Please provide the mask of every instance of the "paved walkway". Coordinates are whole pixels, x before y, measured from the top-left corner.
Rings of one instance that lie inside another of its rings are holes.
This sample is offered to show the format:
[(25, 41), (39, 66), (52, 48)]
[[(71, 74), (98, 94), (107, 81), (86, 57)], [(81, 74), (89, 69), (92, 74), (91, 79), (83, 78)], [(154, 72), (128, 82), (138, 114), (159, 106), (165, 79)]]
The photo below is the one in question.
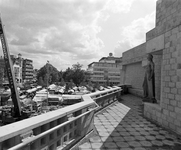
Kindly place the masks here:
[(105, 110), (104, 110), (96, 116), (94, 122), (97, 132), (94, 136), (89, 139), (89, 141), (79, 146), (79, 150), (181, 150), (181, 148), (174, 143), (179, 140), (176, 135), (172, 134), (160, 127), (152, 123), (143, 117), (143, 111), (141, 105), (141, 99), (132, 95), (124, 95), (122, 102), (117, 102)]

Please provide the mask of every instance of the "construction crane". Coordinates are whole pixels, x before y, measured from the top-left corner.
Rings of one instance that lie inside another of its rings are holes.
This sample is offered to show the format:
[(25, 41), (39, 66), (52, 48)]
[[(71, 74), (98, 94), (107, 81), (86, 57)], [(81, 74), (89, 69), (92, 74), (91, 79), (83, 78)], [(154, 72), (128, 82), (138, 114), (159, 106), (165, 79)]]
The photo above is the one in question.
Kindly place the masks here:
[(2, 23), (1, 16), (0, 17), (0, 37), (2, 45), (2, 48), (4, 56), (5, 65), (7, 72), (7, 74), (8, 78), (11, 91), (11, 96), (13, 103), (14, 107), (12, 107), (13, 109), (11, 114), (12, 118), (16, 118), (16, 119), (20, 120), (20, 119), (22, 116), (22, 112), (19, 98), (19, 94), (17, 90), (17, 87), (14, 73), (13, 72), (13, 68), (12, 64), (9, 50), (6, 38), (5, 33), (4, 27)]

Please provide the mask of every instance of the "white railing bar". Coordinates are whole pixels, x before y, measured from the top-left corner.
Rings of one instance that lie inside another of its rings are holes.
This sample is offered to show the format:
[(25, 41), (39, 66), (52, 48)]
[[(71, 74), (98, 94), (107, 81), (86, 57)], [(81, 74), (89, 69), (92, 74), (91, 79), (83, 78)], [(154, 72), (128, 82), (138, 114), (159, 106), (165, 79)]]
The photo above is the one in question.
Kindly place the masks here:
[(17, 150), (23, 147), (36, 140), (48, 134), (49, 134), (55, 130), (57, 130), (62, 127), (68, 124), (68, 123), (72, 123), (71, 122), (76, 120), (89, 113), (95, 110), (96, 110), (97, 107), (95, 107), (95, 108), (88, 111), (76, 117), (71, 119), (72, 120), (66, 121), (66, 122), (61, 124), (46, 131), (38, 135), (33, 137), (29, 140), (23, 142), (13, 147), (12, 147), (9, 149), (7, 150)]

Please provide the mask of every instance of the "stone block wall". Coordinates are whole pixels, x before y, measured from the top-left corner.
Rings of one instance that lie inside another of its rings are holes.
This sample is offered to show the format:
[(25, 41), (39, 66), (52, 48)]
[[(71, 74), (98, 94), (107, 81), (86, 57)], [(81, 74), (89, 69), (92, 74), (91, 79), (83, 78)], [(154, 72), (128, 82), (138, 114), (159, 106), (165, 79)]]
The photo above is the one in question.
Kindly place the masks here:
[(163, 120), (168, 123), (165, 126), (181, 134), (181, 80), (180, 67), (179, 67), (181, 63), (181, 54), (179, 54), (181, 50), (181, 24), (180, 26), (173, 29), (165, 33), (165, 48), (163, 52), (163, 64), (162, 73), (163, 71), (162, 80), (162, 87), (163, 85), (162, 91), (162, 95), (161, 106), (163, 110), (163, 114), (167, 117)]
[(153, 61), (155, 64), (155, 71), (154, 69), (155, 73), (155, 97), (160, 104), (161, 89), (161, 73), (162, 59), (162, 55), (153, 55), (154, 57), (153, 56)]
[[(156, 24), (156, 28), (147, 33), (147, 42), (152, 39), (156, 38), (161, 35), (164, 36), (164, 46), (162, 50), (163, 51), (161, 71), (161, 96), (160, 105), (157, 106), (161, 109), (154, 109), (155, 107), (149, 104), (145, 104), (144, 114), (149, 118), (157, 122), (167, 128), (181, 135), (181, 0), (159, 0), (157, 3)], [(154, 117), (156, 113), (158, 117)], [(158, 89), (160, 87), (157, 87), (157, 91)]]
[(181, 24), (181, 1), (179, 0), (159, 0), (157, 1), (156, 14), (156, 27), (146, 34), (146, 40), (149, 40), (155, 37), (165, 33), (166, 32), (173, 29), (174, 28)]

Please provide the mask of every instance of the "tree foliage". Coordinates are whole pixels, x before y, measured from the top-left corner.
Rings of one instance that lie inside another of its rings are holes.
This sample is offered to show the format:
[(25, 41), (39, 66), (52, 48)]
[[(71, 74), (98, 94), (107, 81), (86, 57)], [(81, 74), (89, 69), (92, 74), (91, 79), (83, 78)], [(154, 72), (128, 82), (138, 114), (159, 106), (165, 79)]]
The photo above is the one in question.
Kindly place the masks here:
[(38, 81), (38, 85), (43, 86), (44, 86), (44, 83), (42, 77), (39, 77)]
[(60, 78), (59, 77), (59, 72), (55, 67), (48, 63), (45, 65), (38, 71), (37, 78), (39, 81), (39, 78), (43, 80), (42, 81), (45, 83), (43, 84), (49, 84), (47, 85), (54, 83), (54, 82), (58, 82)]
[(78, 63), (72, 65), (72, 68), (68, 68), (64, 71), (59, 71), (54, 67), (50, 64), (48, 63), (42, 67), (38, 72), (37, 76), (38, 84), (44, 86), (57, 82), (58, 82), (62, 85), (66, 83), (67, 82), (69, 82), (72, 87), (74, 84), (78, 86), (83, 82), (84, 82), (85, 78), (85, 72), (82, 68), (82, 65)]
[(82, 65), (78, 63), (77, 64), (73, 64), (72, 67), (73, 68), (67, 68), (65, 72), (63, 73), (63, 77), (66, 82), (72, 82), (72, 80), (75, 84), (75, 85), (79, 86), (84, 80), (85, 76), (84, 70), (82, 70)]

